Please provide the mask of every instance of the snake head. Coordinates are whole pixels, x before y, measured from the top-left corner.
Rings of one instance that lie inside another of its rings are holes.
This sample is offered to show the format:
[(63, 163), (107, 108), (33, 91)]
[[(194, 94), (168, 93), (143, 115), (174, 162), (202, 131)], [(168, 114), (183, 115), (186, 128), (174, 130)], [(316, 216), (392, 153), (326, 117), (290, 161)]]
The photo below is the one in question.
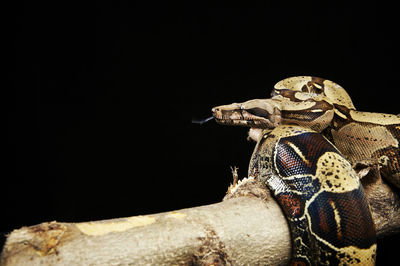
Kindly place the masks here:
[(275, 128), (280, 124), (281, 120), (281, 114), (279, 102), (272, 99), (255, 99), (240, 103), (234, 103), (227, 105), (223, 105), (212, 108), (213, 116), (218, 123), (226, 125), (233, 125), (250, 127), (255, 128)]
[(235, 103), (214, 107), (212, 110), (214, 118), (218, 123), (228, 125), (236, 125), (254, 128), (274, 128), (282, 124), (303, 126), (314, 130), (320, 132), (330, 125), (335, 113), (339, 116), (346, 117), (340, 110), (355, 109), (353, 104), (349, 96), (341, 86), (331, 81), (325, 79), (308, 76), (299, 76), (285, 79), (277, 83), (274, 87), (270, 99), (257, 99), (251, 100), (241, 103)]
[[(319, 132), (326, 128), (331, 122), (333, 118), (334, 112), (333, 106), (325, 100), (317, 99), (303, 95), (301, 99), (288, 98), (281, 95), (276, 95), (272, 98), (268, 99), (256, 99), (241, 103), (234, 103), (227, 105), (216, 106), (212, 110), (213, 116), (218, 124), (244, 126), (252, 128), (274, 128), (282, 124), (289, 125), (297, 125), (307, 127)], [(290, 90), (291, 93), (297, 93)]]

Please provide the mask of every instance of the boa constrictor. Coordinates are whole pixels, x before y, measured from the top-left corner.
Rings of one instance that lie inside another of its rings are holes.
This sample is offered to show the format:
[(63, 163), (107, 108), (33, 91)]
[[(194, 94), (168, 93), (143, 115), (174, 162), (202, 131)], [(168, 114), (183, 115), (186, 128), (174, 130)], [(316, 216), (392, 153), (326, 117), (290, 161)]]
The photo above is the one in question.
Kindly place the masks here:
[(375, 231), (368, 204), (357, 176), (351, 166), (361, 162), (376, 166), (384, 177), (396, 187), (400, 187), (400, 117), (395, 115), (357, 111), (347, 93), (340, 85), (328, 80), (307, 76), (301, 76), (286, 79), (276, 83), (270, 99), (256, 99), (241, 103), (235, 103), (212, 108), (213, 116), (218, 123), (264, 129), (253, 153), (249, 167), (249, 176), (256, 177), (268, 186), (281, 206), (290, 224), (292, 237), (292, 265), (342, 265), (351, 264), (374, 265), (376, 255), (376, 242)]

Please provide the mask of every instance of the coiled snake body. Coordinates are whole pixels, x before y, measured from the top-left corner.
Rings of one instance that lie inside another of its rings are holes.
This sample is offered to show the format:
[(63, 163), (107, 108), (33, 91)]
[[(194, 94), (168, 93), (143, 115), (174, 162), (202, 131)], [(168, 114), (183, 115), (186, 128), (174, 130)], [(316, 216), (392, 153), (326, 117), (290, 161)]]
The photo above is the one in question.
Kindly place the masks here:
[(267, 185), (284, 211), (291, 228), (292, 242), (292, 265), (346, 265), (351, 264), (374, 265), (376, 254), (376, 241), (374, 223), (360, 181), (352, 166), (360, 162), (375, 166), (385, 178), (395, 186), (400, 187), (400, 154), (399, 150), (400, 130), (400, 116), (357, 111), (345, 90), (337, 84), (328, 80), (306, 76), (286, 78), (275, 85), (271, 98), (250, 100), (246, 102), (220, 106), (213, 108), (213, 116), (220, 124), (238, 125), (256, 128), (264, 128), (252, 156), (249, 167), (249, 176), (256, 177)]

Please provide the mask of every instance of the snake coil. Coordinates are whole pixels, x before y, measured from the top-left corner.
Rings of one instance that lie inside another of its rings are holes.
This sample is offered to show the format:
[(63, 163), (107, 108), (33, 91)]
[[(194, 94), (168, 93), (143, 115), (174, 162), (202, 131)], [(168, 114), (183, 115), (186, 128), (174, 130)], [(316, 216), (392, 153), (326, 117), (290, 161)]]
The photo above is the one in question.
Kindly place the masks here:
[(375, 230), (369, 207), (358, 177), (351, 167), (359, 162), (367, 162), (379, 169), (381, 175), (395, 186), (400, 188), (400, 116), (388, 114), (365, 112), (356, 110), (350, 97), (340, 85), (325, 79), (308, 76), (286, 78), (275, 85), (270, 98), (250, 100), (242, 103), (235, 103), (215, 107), (211, 110), (216, 121), (221, 124), (242, 126), (264, 129), (253, 153), (249, 167), (249, 176), (256, 177), (267, 185), (281, 206), (290, 224), (292, 236), (292, 265), (374, 265), (376, 254), (376, 241)]

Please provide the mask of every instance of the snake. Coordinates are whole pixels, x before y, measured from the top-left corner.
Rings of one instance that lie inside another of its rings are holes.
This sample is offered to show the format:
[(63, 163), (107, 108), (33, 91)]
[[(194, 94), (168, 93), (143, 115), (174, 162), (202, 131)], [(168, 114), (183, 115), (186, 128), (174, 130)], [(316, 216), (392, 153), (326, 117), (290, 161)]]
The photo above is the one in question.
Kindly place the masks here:
[(374, 265), (376, 260), (376, 238), (375, 227), (368, 203), (358, 176), (353, 168), (358, 163), (362, 162), (374, 166), (385, 179), (395, 187), (400, 188), (400, 117), (396, 115), (361, 111), (357, 110), (345, 89), (336, 83), (326, 79), (309, 76), (298, 76), (285, 79), (275, 84), (270, 98), (249, 100), (244, 102), (218, 106), (211, 109), (216, 123), (262, 129), (249, 164), (248, 175), (261, 181), (269, 188), (285, 214), (291, 231), (292, 249), (291, 265)]

